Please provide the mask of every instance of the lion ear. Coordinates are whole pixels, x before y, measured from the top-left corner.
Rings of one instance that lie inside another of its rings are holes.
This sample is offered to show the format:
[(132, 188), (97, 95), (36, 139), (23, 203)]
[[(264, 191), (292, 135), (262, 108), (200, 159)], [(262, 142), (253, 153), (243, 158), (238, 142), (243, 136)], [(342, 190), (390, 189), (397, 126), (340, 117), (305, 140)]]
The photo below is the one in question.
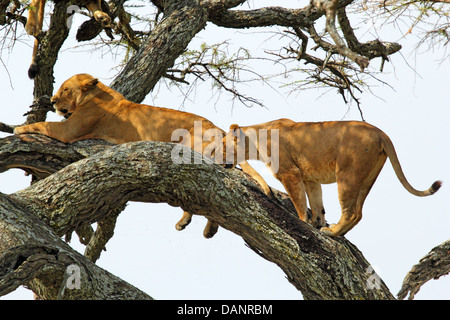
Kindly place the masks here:
[(88, 91), (92, 89), (96, 86), (99, 81), (97, 78), (93, 78), (88, 80), (87, 80), (82, 83), (81, 86), (81, 90), (84, 92)]
[(234, 137), (234, 141), (238, 141), (240, 139), (241, 131), (240, 126), (237, 124), (231, 124), (229, 130), (233, 133)]

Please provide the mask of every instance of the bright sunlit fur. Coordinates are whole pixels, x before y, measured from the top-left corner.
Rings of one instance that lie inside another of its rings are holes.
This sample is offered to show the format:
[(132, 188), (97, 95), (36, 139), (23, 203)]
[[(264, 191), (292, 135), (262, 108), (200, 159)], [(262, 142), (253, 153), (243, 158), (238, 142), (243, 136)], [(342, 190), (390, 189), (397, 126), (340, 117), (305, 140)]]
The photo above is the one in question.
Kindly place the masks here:
[[(29, 35), (38, 36), (42, 29), (44, 17), (44, 12), (46, 0), (32, 0), (29, 7), (27, 22), (25, 28), (26, 31)], [(102, 11), (101, 6), (101, 0), (92, 0), (86, 4), (87, 7), (93, 15), (96, 20), (97, 21), (102, 24), (103, 27), (109, 27), (111, 22), (110, 17), (106, 13)], [(37, 74), (38, 70), (38, 66), (36, 60), (39, 44), (37, 37), (34, 42), (32, 58), (31, 64), (28, 71), (28, 75), (32, 80)]]
[[(377, 128), (365, 122), (349, 121), (321, 122), (317, 123), (297, 122), (287, 119), (281, 119), (270, 122), (252, 126), (240, 127), (236, 125), (232, 125), (227, 136), (223, 141), (234, 141), (234, 154), (245, 154), (245, 160), (259, 159), (265, 161), (264, 155), (248, 152), (252, 148), (259, 148), (259, 138), (253, 139), (249, 138), (248, 132), (258, 132), (278, 130), (277, 145), (272, 146), (271, 135), (267, 135), (268, 139), (265, 143), (265, 151), (278, 147), (278, 171), (273, 174), (282, 183), (292, 200), (301, 220), (311, 223), (326, 234), (333, 236), (343, 235), (355, 226), (362, 217), (362, 210), (363, 204), (370, 190), (388, 157), (400, 182), (412, 194), (418, 196), (427, 196), (436, 192), (441, 187), (441, 181), (436, 181), (427, 191), (418, 191), (409, 184), (403, 173), (392, 142), (386, 134)], [(329, 227), (325, 227), (324, 210), (322, 195), (321, 184), (328, 184), (337, 182), (339, 200), (341, 205), (342, 215), (338, 223)], [(306, 197), (312, 210), (312, 217), (308, 218)], [(246, 143), (240, 143), (244, 138)]]
[[(39, 122), (15, 128), (14, 134), (31, 133), (40, 133), (67, 143), (85, 139), (100, 139), (117, 144), (143, 140), (169, 142), (191, 142), (187, 146), (193, 149), (195, 139), (189, 139), (195, 135), (201, 134), (209, 129), (217, 130), (221, 137), (225, 135), (224, 131), (205, 118), (191, 113), (170, 109), (134, 103), (125, 99), (121, 94), (106, 86), (90, 75), (86, 74), (80, 74), (72, 77), (64, 82), (51, 100), (58, 114), (67, 117), (67, 121), (57, 122)], [(246, 163), (242, 163), (241, 168), (259, 182), (266, 194), (270, 194), (270, 188), (260, 175)], [(204, 231), (204, 236), (210, 239), (216, 232), (218, 227), (216, 223), (209, 221)], [(184, 212), (182, 219), (177, 223), (176, 228), (181, 231), (188, 225), (191, 219), (191, 214)], [(184, 130), (187, 137), (180, 137), (180, 141), (172, 141), (173, 132), (178, 129)], [(201, 136), (198, 141), (202, 141), (202, 152), (212, 141), (204, 141)], [(201, 132), (195, 132), (194, 122), (201, 123)]]

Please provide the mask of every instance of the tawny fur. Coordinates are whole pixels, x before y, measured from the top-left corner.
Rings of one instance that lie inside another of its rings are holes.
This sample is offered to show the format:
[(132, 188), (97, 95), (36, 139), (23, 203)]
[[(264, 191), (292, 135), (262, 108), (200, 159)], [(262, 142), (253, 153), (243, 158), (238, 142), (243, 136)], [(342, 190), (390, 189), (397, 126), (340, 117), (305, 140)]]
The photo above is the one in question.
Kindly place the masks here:
[[(379, 129), (365, 122), (347, 121), (321, 122), (317, 123), (297, 122), (287, 119), (281, 119), (270, 122), (252, 126), (240, 127), (236, 125), (232, 125), (229, 132), (224, 140), (224, 144), (233, 140), (233, 149), (234, 155), (245, 153), (245, 160), (251, 160), (257, 158), (267, 163), (269, 159), (260, 153), (251, 155), (249, 151), (253, 147), (259, 150), (259, 139), (249, 139), (249, 131), (258, 133), (262, 129), (268, 131), (267, 150), (278, 148), (279, 159), (278, 171), (273, 174), (282, 183), (292, 200), (301, 220), (311, 223), (327, 234), (333, 236), (343, 235), (355, 226), (362, 217), (362, 210), (363, 204), (388, 156), (398, 178), (407, 191), (417, 196), (427, 196), (436, 192), (441, 187), (441, 181), (436, 181), (428, 190), (420, 191), (413, 188), (407, 180), (402, 170), (393, 145), (388, 136)], [(342, 212), (341, 218), (337, 224), (330, 227), (325, 227), (324, 210), (322, 199), (321, 184), (328, 184), (337, 182), (338, 194)], [(273, 146), (270, 132), (274, 129), (278, 131), (279, 138), (276, 146)], [(307, 197), (312, 211), (312, 218), (308, 219), (307, 210)], [(238, 161), (235, 155), (234, 164)], [(244, 138), (246, 143), (241, 143)]]
[[(125, 99), (122, 95), (100, 82), (95, 78), (87, 74), (78, 74), (65, 81), (55, 95), (51, 99), (57, 113), (63, 116), (71, 115), (66, 121), (58, 122), (39, 122), (15, 128), (14, 134), (31, 133), (40, 133), (67, 143), (85, 139), (100, 139), (117, 144), (141, 140), (169, 142), (179, 142), (185, 144), (189, 141), (188, 147), (194, 149), (194, 134), (203, 134), (207, 129), (212, 129), (220, 133), (220, 140), (226, 133), (204, 117), (190, 113), (169, 109), (134, 103)], [(240, 167), (258, 181), (266, 194), (270, 194), (270, 188), (260, 175), (247, 163), (243, 163)], [(210, 238), (216, 233), (218, 227), (216, 223), (209, 221), (204, 231), (205, 237)], [(176, 228), (181, 231), (191, 221), (191, 213), (184, 212), (182, 219), (177, 223)], [(178, 129), (184, 129), (187, 137), (180, 137), (180, 141), (172, 141), (172, 133)], [(211, 141), (203, 141), (202, 137), (197, 137), (197, 141), (202, 141), (201, 152), (207, 147), (211, 145)], [(194, 121), (201, 121), (201, 132), (195, 132)]]
[[(30, 35), (37, 37), (42, 29), (44, 17), (44, 12), (46, 0), (32, 0), (29, 7), (27, 22), (25, 28), (26, 32)], [(109, 27), (111, 22), (110, 17), (106, 13), (102, 11), (101, 6), (101, 0), (93, 0), (86, 5), (89, 10), (96, 20), (104, 27)], [(34, 79), (38, 72), (37, 56), (39, 45), (39, 41), (35, 38), (33, 49), (32, 58), (31, 64), (28, 71), (29, 79)]]

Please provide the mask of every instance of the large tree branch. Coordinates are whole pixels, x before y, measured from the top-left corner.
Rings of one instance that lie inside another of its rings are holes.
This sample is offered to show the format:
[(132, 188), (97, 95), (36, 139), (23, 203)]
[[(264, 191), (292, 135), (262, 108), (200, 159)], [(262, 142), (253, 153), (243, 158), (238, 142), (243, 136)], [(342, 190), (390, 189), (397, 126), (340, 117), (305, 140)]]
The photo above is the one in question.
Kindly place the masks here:
[[(268, 7), (252, 10), (210, 10), (210, 21), (219, 26), (230, 28), (244, 28), (274, 26), (279, 26), (295, 28), (300, 28), (304, 30), (310, 30), (314, 25), (315, 21), (324, 15), (325, 13), (309, 5), (299, 9), (289, 9), (281, 7)], [(339, 1), (338, 8), (338, 16), (342, 31), (350, 49), (361, 54), (366, 56), (370, 59), (380, 56), (387, 59), (387, 56), (400, 50), (401, 46), (396, 43), (384, 43), (377, 40), (361, 44), (356, 36), (345, 13), (345, 8), (354, 1), (352, 0)], [(326, 51), (337, 51), (336, 45), (325, 42), (316, 32), (316, 43)], [(312, 33), (310, 37), (315, 37)]]
[(253, 10), (232, 10), (211, 12), (210, 19), (216, 25), (229, 28), (241, 28), (262, 27), (278, 25), (278, 26), (291, 27), (307, 27), (322, 15), (322, 13), (318, 13), (317, 10), (312, 10), (308, 7), (297, 9), (288, 9), (281, 7), (267, 7)]
[[(253, 250), (266, 259), (275, 263), (285, 272), (290, 282), (301, 291), (305, 299), (352, 299), (356, 298), (377, 299), (394, 299), (383, 282), (373, 274), (373, 270), (356, 247), (343, 238), (331, 238), (326, 236), (299, 220), (295, 213), (282, 205), (275, 199), (270, 199), (238, 170), (227, 170), (206, 159), (201, 159), (201, 164), (174, 164), (171, 157), (174, 144), (151, 142), (136, 142), (112, 147), (72, 164), (25, 189), (9, 196), (10, 201), (32, 213), (55, 231), (60, 236), (74, 229), (79, 225), (91, 223), (104, 218), (112, 212), (117, 213), (123, 209), (127, 201), (164, 202), (195, 214), (199, 214), (218, 222), (221, 226), (241, 236)], [(4, 159), (0, 171), (12, 166), (6, 163), (17, 163), (17, 157), (12, 161), (5, 159), (3, 151), (7, 144), (11, 145), (11, 139), (23, 139), (27, 136), (11, 137), (8, 141), (0, 140), (0, 159)], [(200, 160), (201, 155), (185, 149), (192, 159)], [(80, 144), (76, 143), (65, 148), (80, 150)], [(6, 157), (14, 153), (9, 151)], [(375, 279), (375, 286), (371, 281)]]
[(127, 99), (138, 103), (142, 101), (166, 72), (166, 70), (172, 67), (175, 61), (184, 51), (194, 36), (207, 25), (207, 11), (195, 0), (184, 0), (182, 1), (164, 1), (164, 19), (157, 25), (148, 38), (141, 46), (137, 53), (132, 57), (125, 67), (112, 83), (111, 87), (115, 90), (123, 94)]
[(19, 137), (14, 135), (1, 139), (0, 148), (0, 173), (12, 168), (19, 168), (42, 179), (74, 162), (101, 151), (102, 151), (113, 145), (103, 140), (86, 140), (80, 141), (75, 144), (66, 144), (43, 135), (34, 134), (24, 135)]
[(398, 299), (404, 299), (409, 294), (408, 300), (413, 300), (415, 295), (420, 290), (421, 286), (431, 279), (437, 279), (444, 275), (450, 273), (450, 239), (439, 245), (434, 248), (425, 256), (409, 271), (404, 280), (401, 289), (398, 294)]
[(401, 49), (401, 45), (397, 43), (389, 42), (384, 43), (379, 40), (375, 40), (364, 43), (360, 43), (356, 36), (348, 18), (344, 7), (337, 11), (337, 17), (340, 25), (342, 29), (343, 34), (350, 49), (371, 59), (378, 57), (381, 57), (385, 60), (389, 61), (388, 56), (399, 51)]
[[(141, 102), (173, 65), (178, 57), (183, 53), (194, 36), (201, 30), (206, 27), (206, 23), (210, 21), (219, 26), (230, 28), (242, 28), (261, 27), (277, 25), (285, 27), (300, 28), (305, 31), (310, 30), (316, 20), (323, 16), (323, 12), (309, 5), (299, 9), (290, 9), (279, 7), (268, 7), (252, 10), (241, 10), (231, 9), (246, 1), (238, 0), (229, 1), (217, 0), (204, 1), (192, 0), (185, 0), (181, 1), (152, 1), (165, 13), (162, 21), (158, 23), (151, 33), (111, 85), (113, 89), (125, 95), (126, 98), (135, 102)], [(371, 59), (382, 56), (386, 61), (388, 56), (400, 50), (401, 46), (395, 43), (386, 43), (376, 40), (361, 44), (360, 42), (354, 51)], [(331, 44), (321, 47), (322, 41), (317, 44), (325, 51), (330, 53), (330, 45), (334, 52), (339, 52), (338, 48)], [(348, 22), (341, 29), (357, 40)], [(343, 8), (353, 2), (352, 0), (339, 1), (338, 8)]]
[[(15, 290), (19, 285), (25, 285), (31, 288), (40, 299), (151, 299), (150, 296), (97, 266), (88, 259), (77, 252), (64, 242), (38, 218), (34, 214), (23, 207), (10, 197), (0, 193), (0, 296)], [(79, 277), (79, 287), (73, 287), (69, 285), (71, 273), (71, 268), (75, 268), (78, 273), (75, 277)]]

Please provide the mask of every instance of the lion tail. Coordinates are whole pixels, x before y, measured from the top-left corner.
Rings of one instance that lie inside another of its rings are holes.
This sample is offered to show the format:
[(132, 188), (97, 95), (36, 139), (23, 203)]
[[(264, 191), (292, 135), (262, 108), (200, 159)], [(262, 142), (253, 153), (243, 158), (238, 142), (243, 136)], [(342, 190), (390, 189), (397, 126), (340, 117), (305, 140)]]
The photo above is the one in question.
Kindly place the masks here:
[(33, 61), (28, 70), (28, 75), (30, 79), (34, 79), (36, 76), (38, 71), (38, 67), (36, 63), (34, 62)]
[(433, 194), (439, 190), (442, 185), (442, 181), (435, 181), (430, 188), (424, 191), (420, 191), (413, 188), (407, 180), (404, 174), (392, 142), (388, 136), (383, 133), (382, 136), (382, 141), (384, 149), (387, 154), (389, 158), (393, 168), (399, 180), (406, 190), (412, 194), (419, 197), (428, 196)]
[(38, 66), (36, 62), (36, 60), (38, 49), (39, 43), (37, 39), (35, 39), (33, 49), (32, 59), (31, 64), (28, 70), (28, 75), (30, 79), (34, 79), (36, 77), (38, 70)]

